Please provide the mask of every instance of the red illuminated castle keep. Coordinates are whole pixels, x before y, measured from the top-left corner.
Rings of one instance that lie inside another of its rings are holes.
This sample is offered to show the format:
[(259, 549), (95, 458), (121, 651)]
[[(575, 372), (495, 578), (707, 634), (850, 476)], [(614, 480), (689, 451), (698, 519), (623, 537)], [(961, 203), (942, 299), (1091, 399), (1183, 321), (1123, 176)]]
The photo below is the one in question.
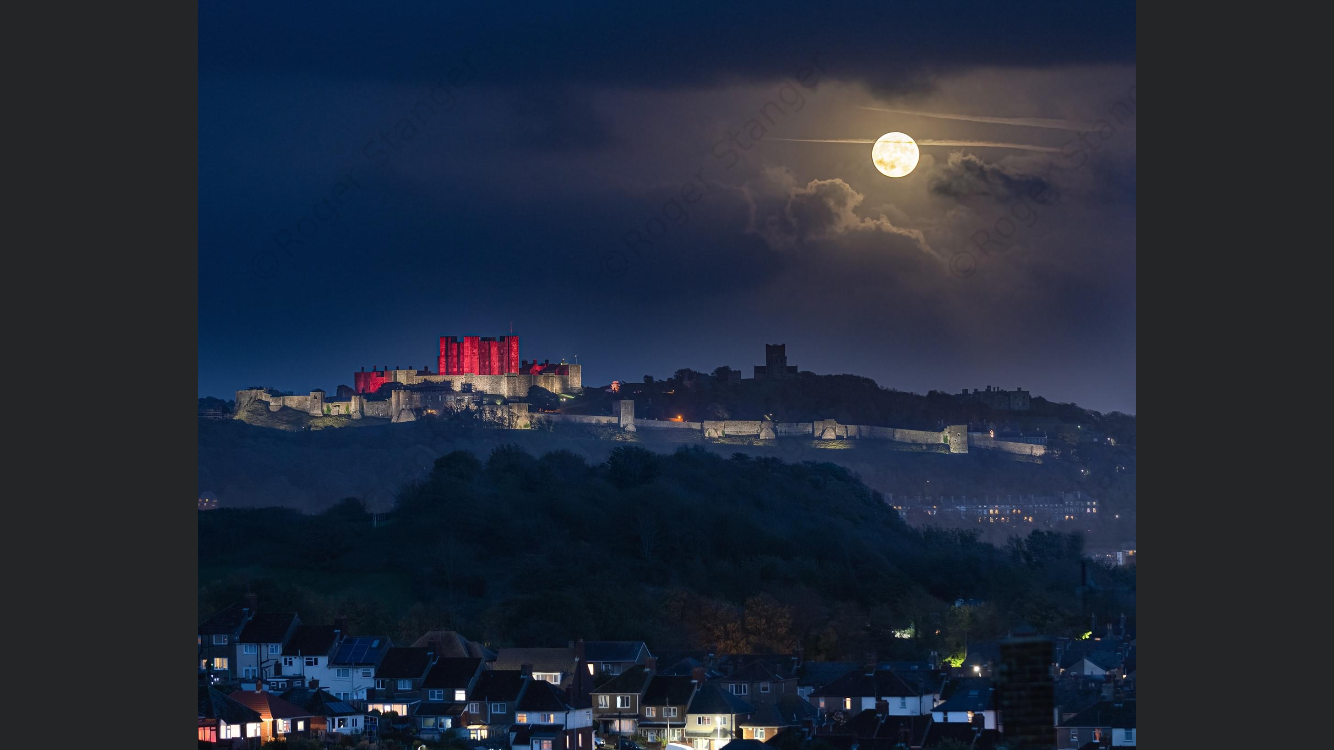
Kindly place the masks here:
[(464, 336), (462, 341), (453, 336), (441, 336), (439, 343), (438, 372), (443, 375), (475, 374), (480, 375), (498, 375), (520, 372), (520, 364), (518, 336), (511, 335), (495, 337)]

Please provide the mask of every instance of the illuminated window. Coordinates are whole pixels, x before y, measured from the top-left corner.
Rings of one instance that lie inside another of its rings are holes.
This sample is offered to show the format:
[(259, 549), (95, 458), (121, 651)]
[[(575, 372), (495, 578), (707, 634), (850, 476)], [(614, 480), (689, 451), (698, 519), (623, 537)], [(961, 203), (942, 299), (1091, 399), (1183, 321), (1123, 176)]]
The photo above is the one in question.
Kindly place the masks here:
[(241, 738), (241, 725), (229, 725), (225, 723), (220, 724), (221, 736), (224, 739)]
[(617, 695), (617, 708), (629, 708), (631, 704), (631, 697), (627, 695)]
[(517, 713), (516, 716), (516, 723), (528, 723), (528, 717), (526, 713)]
[(755, 728), (755, 739), (760, 740), (764, 740), (766, 736), (766, 732), (765, 728)]
[(706, 726), (710, 726), (712, 723), (712, 717), (708, 716), (697, 716), (697, 725)]
[(598, 695), (598, 708), (609, 708), (609, 697), (606, 695)]
[(278, 719), (277, 721), (278, 733), (283, 734), (291, 732), (291, 724), (290, 720), (284, 719)]
[(466, 690), (462, 689), (456, 689), (454, 692), (454, 700), (460, 702), (466, 700)]
[(852, 702), (851, 698), (845, 698), (844, 704), (845, 710), (850, 710), (852, 707)]
[(541, 740), (537, 740), (533, 742), (533, 746), (534, 750), (552, 750), (552, 741), (548, 739)]
[(645, 716), (650, 718), (655, 716), (655, 709), (652, 707), (645, 707)]
[(213, 665), (215, 670), (226, 670), (229, 666), (229, 659), (224, 657), (215, 657), (213, 660)]
[(296, 730), (299, 732), (305, 730), (305, 724), (304, 720), (298, 720), (296, 726)]

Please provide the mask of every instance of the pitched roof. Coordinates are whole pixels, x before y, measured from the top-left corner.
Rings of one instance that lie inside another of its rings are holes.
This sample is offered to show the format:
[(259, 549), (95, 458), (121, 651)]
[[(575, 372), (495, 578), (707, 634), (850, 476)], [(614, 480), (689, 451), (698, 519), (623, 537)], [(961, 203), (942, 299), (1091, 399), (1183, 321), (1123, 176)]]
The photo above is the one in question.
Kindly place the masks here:
[(391, 638), (380, 636), (359, 636), (345, 638), (330, 661), (330, 665), (351, 666), (379, 665), (392, 644)]
[(800, 726), (805, 719), (815, 719), (818, 714), (817, 710), (807, 701), (794, 694), (788, 694), (780, 697), (777, 702), (758, 706), (752, 717), (740, 722), (741, 726), (768, 727)]
[(432, 653), (431, 649), (424, 647), (392, 647), (387, 650), (376, 672), (376, 678), (397, 679), (422, 678), (431, 666)]
[(559, 694), (557, 688), (544, 680), (530, 680), (517, 705), (516, 710), (540, 712), (559, 712), (567, 710), (567, 706)]
[(495, 655), (481, 645), (464, 637), (456, 631), (438, 630), (426, 633), (410, 645), (414, 647), (431, 647), (443, 658), (479, 658), (485, 660), (495, 659)]
[(340, 700), (324, 689), (292, 688), (278, 695), (279, 697), (300, 707), (314, 716), (339, 716), (356, 715), (362, 713), (349, 704)]
[(646, 644), (642, 641), (587, 641), (584, 645), (585, 661), (605, 662), (629, 662), (638, 661), (641, 650), (647, 651)]
[(730, 673), (718, 678), (721, 682), (746, 682), (769, 681), (781, 681), (785, 678), (768, 662), (761, 659), (757, 659), (750, 662)]
[(216, 613), (200, 624), (198, 633), (203, 635), (214, 634), (234, 633), (242, 626), (244, 619), (248, 614), (241, 604), (233, 604)]
[(422, 684), (422, 688), (453, 689), (466, 689), (482, 665), (482, 659), (466, 657), (462, 658), (452, 657), (440, 658), (427, 674)]
[(953, 685), (953, 690), (943, 703), (932, 708), (932, 712), (962, 712), (971, 711), (978, 712), (995, 709), (994, 700), (995, 692), (990, 680), (985, 678), (969, 678), (956, 681)]
[(798, 672), (798, 684), (803, 687), (822, 687), (853, 670), (861, 666), (854, 662), (837, 662), (809, 661), (804, 663)]
[(663, 675), (683, 675), (690, 676), (693, 672), (694, 668), (705, 666), (703, 662), (693, 657), (685, 657), (673, 663), (667, 668), (658, 670), (658, 674)]
[(229, 697), (259, 713), (263, 720), (300, 718), (316, 716), (304, 708), (288, 701), (268, 691), (242, 691), (233, 692)]
[(260, 722), (261, 718), (259, 713), (253, 709), (223, 693), (209, 686), (200, 684), (198, 697), (199, 707), (199, 717), (207, 719), (217, 719), (232, 725)]
[(867, 674), (864, 668), (851, 670), (845, 674), (811, 693), (811, 697), (871, 697), (876, 698), (921, 696), (920, 685), (912, 684), (899, 674), (889, 670), (876, 670), (871, 674)]
[(483, 671), (469, 697), (474, 700), (502, 702), (510, 702), (517, 701), (524, 684), (524, 679), (520, 670), (499, 670), (494, 669)]
[(636, 694), (642, 693), (648, 681), (649, 673), (645, 666), (638, 664), (630, 668), (591, 691), (595, 694), (607, 693)]
[(465, 709), (465, 704), (461, 703), (435, 702), (424, 702), (419, 705), (413, 713), (414, 716), (461, 716)]
[(714, 683), (707, 683), (700, 687), (691, 701), (687, 710), (688, 714), (748, 714), (755, 712), (755, 706), (725, 691), (718, 685)]
[(695, 690), (695, 684), (689, 675), (686, 675), (656, 675), (652, 676), (644, 692), (641, 703), (648, 706), (687, 706)]
[(297, 614), (293, 612), (259, 612), (254, 615), (241, 632), (237, 643), (281, 643), (297, 618)]
[(304, 655), (329, 655), (333, 649), (337, 636), (337, 632), (333, 626), (322, 625), (299, 626), (288, 643), (283, 647), (283, 655), (295, 656)]
[(511, 746), (518, 745), (529, 745), (533, 736), (556, 736), (564, 727), (554, 724), (515, 724), (510, 727), (513, 737), (510, 742)]
[(1126, 700), (1121, 702), (1102, 701), (1088, 708), (1066, 721), (1062, 722), (1060, 726), (1079, 727), (1090, 727), (1135, 728), (1136, 716), (1135, 700)]
[(500, 648), (492, 667), (497, 669), (510, 670), (520, 670), (524, 664), (530, 665), (535, 672), (555, 672), (572, 673), (576, 666), (575, 652), (574, 648)]

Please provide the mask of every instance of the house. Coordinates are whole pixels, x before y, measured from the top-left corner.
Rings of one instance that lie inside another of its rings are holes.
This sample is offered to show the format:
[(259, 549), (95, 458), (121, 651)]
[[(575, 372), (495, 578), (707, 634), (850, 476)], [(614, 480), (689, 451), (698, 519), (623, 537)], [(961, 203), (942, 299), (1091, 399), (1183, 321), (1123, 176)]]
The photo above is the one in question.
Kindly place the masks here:
[(808, 700), (824, 713), (842, 713), (844, 717), (851, 717), (862, 711), (876, 709), (879, 701), (886, 701), (888, 715), (923, 715), (933, 710), (939, 690), (939, 672), (905, 672), (901, 674), (890, 670), (861, 668), (849, 672), (811, 693)]
[(420, 691), (427, 675), (437, 661), (436, 653), (429, 647), (391, 647), (385, 653), (375, 673), (377, 690), (403, 693)]
[(1123, 659), (1119, 652), (1107, 650), (1091, 650), (1087, 651), (1068, 653), (1061, 663), (1061, 670), (1063, 674), (1068, 674), (1116, 679), (1122, 672)]
[(311, 675), (316, 679), (328, 679), (329, 663), (342, 639), (345, 626), (341, 624), (332, 626), (322, 625), (299, 626), (284, 646), (279, 661), (266, 682), (271, 689), (281, 692), (291, 687), (303, 687)]
[(790, 672), (782, 673), (768, 661), (763, 659), (755, 659), (727, 674), (712, 681), (732, 694), (740, 697), (755, 705), (775, 702), (780, 696), (797, 694), (797, 677)]
[(704, 683), (696, 692), (686, 712), (686, 727), (685, 738), (695, 750), (718, 750), (732, 740), (741, 738), (741, 722), (751, 718), (755, 711), (754, 705), (728, 692), (715, 683)]
[(242, 630), (257, 610), (257, 595), (247, 594), (240, 603), (230, 605), (201, 623), (198, 630), (199, 658), (200, 671), (209, 673), (217, 680), (232, 680), (238, 674), (235, 670), (235, 649)]
[(322, 739), (328, 736), (357, 735), (363, 732), (365, 725), (365, 712), (354, 707), (350, 704), (342, 701), (320, 686), (317, 678), (308, 682), (306, 687), (292, 688), (280, 694), (279, 697), (301, 708), (312, 716), (310, 723), (314, 737)]
[(703, 670), (701, 666), (699, 676), (688, 674), (652, 675), (640, 700), (640, 715), (638, 721), (638, 729), (650, 743), (681, 741), (686, 725), (686, 710), (701, 682)]
[(237, 674), (242, 681), (267, 681), (279, 666), (283, 650), (300, 624), (299, 618), (295, 612), (257, 612), (247, 623), (237, 639), (236, 656)]
[(568, 648), (500, 648), (492, 665), (493, 670), (522, 670), (527, 664), (534, 679), (544, 680), (563, 688), (570, 689), (573, 685), (575, 676), (581, 660), (579, 649), (583, 648), (583, 641), (578, 641), (570, 644)]
[(427, 647), (391, 647), (385, 653), (375, 672), (376, 687), (366, 691), (366, 707), (369, 714), (384, 717), (394, 729), (407, 729), (414, 726), (413, 716), (423, 700), (422, 684), (437, 660), (433, 650)]
[(975, 722), (932, 723), (923, 740), (923, 747), (936, 747), (950, 740), (976, 750), (994, 750), (1005, 747), (1001, 733), (997, 730), (985, 728), (982, 724), (982, 717), (979, 716)]
[(652, 655), (643, 641), (589, 641), (584, 643), (584, 659), (592, 668), (594, 673), (605, 675), (618, 675), (637, 664), (644, 664)]
[(946, 684), (943, 695), (944, 701), (930, 709), (934, 722), (940, 723), (972, 724), (977, 716), (983, 717), (983, 729), (993, 730), (997, 728), (997, 710), (995, 690), (989, 678), (962, 678)]
[(823, 687), (853, 670), (860, 668), (860, 664), (853, 662), (839, 662), (807, 661), (800, 665), (797, 675), (797, 692), (803, 697), (808, 697), (816, 690)]
[(813, 728), (819, 717), (818, 712), (809, 702), (792, 692), (781, 696), (776, 700), (756, 704), (756, 710), (749, 718), (742, 720), (740, 724), (743, 738), (764, 741), (770, 740), (781, 730), (793, 728)]
[(593, 689), (591, 698), (594, 723), (602, 733), (629, 736), (637, 733), (642, 699), (656, 668), (656, 662), (651, 658), (646, 665), (635, 665)]
[(1101, 747), (1134, 747), (1137, 741), (1135, 727), (1135, 700), (1118, 701), (1102, 701), (1064, 721), (1057, 728), (1057, 750), (1074, 750), (1092, 742)]
[(468, 697), (464, 712), (456, 725), (465, 728), (470, 741), (481, 743), (489, 747), (502, 746), (507, 738), (508, 727), (514, 722), (515, 709), (528, 681), (521, 670), (507, 670), (489, 669), (482, 672)]
[(325, 670), (313, 669), (307, 671), (307, 679), (314, 677), (340, 700), (365, 700), (368, 690), (375, 688), (375, 673), (393, 643), (390, 638), (382, 636), (347, 637), (341, 642)]
[(198, 738), (200, 743), (207, 743), (219, 748), (256, 748), (260, 745), (263, 723), (259, 713), (209, 685), (201, 684), (198, 689), (199, 714), (198, 719)]
[(457, 728), (473, 689), (483, 672), (484, 663), (481, 657), (439, 657), (423, 679), (420, 690), (422, 700), (413, 715), (418, 735), (425, 739), (440, 740), (450, 731)]
[(265, 743), (276, 740), (284, 740), (292, 738), (305, 738), (313, 736), (312, 721), (315, 715), (302, 707), (294, 704), (267, 690), (262, 689), (262, 684), (260, 689), (255, 691), (241, 690), (231, 693), (229, 697), (257, 712), (260, 716), (262, 723), (261, 739)]
[(565, 692), (545, 680), (528, 679), (515, 708), (515, 722), (509, 727), (510, 750), (593, 750), (593, 723), (591, 706), (578, 707), (568, 702)]

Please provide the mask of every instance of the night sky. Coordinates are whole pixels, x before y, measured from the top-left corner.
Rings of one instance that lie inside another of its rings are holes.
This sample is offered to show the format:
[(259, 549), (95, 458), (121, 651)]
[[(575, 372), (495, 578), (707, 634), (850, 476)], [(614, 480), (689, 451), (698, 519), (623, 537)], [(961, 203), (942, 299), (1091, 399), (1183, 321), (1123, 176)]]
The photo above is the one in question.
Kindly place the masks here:
[[(786, 343), (789, 362), (806, 371), (866, 375), (884, 386), (923, 393), (996, 385), (1104, 411), (1135, 412), (1135, 17), (1131, 3), (864, 3), (787, 8), (771, 3), (516, 3), (484, 8), (445, 4), (238, 3), (201, 3), (199, 65), (199, 394), (226, 397), (248, 385), (331, 392), (361, 366), (436, 366), (438, 336), (519, 334), (523, 359), (579, 360), (587, 385), (731, 365), (749, 378), (767, 343)], [(875, 171), (868, 145), (787, 142), (791, 139), (873, 139), (892, 130), (923, 139), (1018, 143), (1057, 151), (925, 146), (915, 172), (896, 180)], [(1046, 118), (1094, 125), (1091, 132), (869, 111), (862, 106), (989, 118)]]

